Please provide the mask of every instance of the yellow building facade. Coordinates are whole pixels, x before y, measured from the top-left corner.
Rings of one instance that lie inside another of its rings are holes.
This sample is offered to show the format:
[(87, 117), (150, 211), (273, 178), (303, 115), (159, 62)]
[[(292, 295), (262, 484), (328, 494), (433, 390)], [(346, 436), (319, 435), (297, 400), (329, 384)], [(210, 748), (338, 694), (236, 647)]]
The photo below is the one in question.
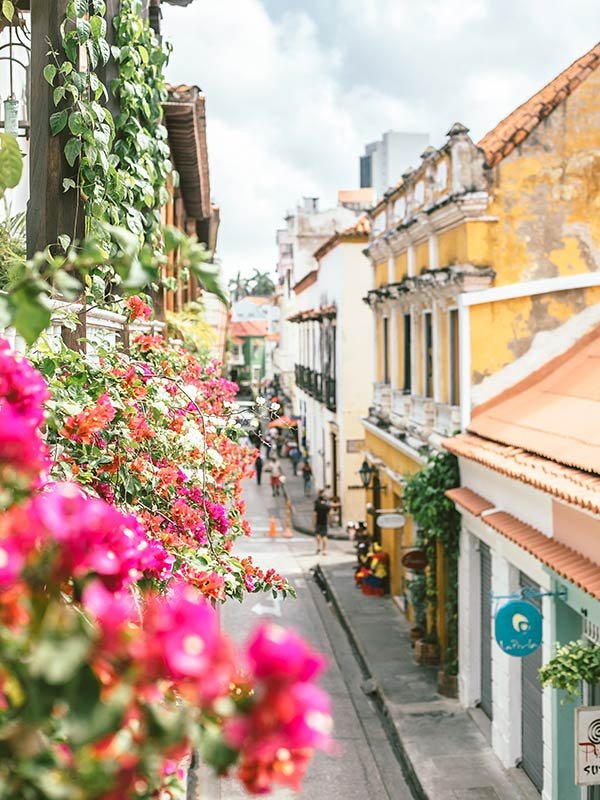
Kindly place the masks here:
[[(366, 299), (372, 311), (374, 342), (373, 402), (368, 418), (364, 420), (366, 458), (377, 471), (370, 499), (372, 532), (379, 509), (402, 508), (404, 478), (420, 469), (429, 454), (441, 448), (441, 439), (465, 428), (474, 408), (505, 391), (554, 355), (550, 348), (565, 347), (599, 322), (600, 299), (600, 73), (595, 55), (587, 54), (475, 143), (464, 125), (454, 124), (443, 147), (426, 149), (418, 168), (405, 174), (371, 212), (372, 232), (367, 252), (372, 268), (372, 288)], [(411, 604), (400, 556), (415, 538), (409, 519), (403, 531), (381, 531), (382, 542), (391, 559), (391, 590), (408, 608)], [(565, 337), (543, 335), (562, 326)]]

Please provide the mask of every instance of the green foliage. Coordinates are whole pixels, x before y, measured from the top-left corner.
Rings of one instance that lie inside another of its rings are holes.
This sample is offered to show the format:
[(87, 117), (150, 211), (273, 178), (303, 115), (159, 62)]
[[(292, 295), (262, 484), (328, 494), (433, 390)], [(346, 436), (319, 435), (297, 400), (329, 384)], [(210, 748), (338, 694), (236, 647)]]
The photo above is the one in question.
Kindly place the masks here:
[[(64, 146), (65, 160), (74, 173), (63, 182), (65, 191), (76, 191), (83, 200), (88, 232), (99, 233), (98, 223), (106, 222), (116, 224), (122, 222), (120, 206), (125, 196), (122, 177), (118, 169), (118, 160), (112, 151), (115, 132), (112, 114), (102, 103), (108, 96), (106, 88), (99, 78), (96, 70), (101, 65), (106, 65), (110, 57), (110, 49), (106, 37), (106, 7), (103, 0), (72, 0), (67, 7), (66, 17), (61, 26), (60, 50), (52, 48), (49, 53), (51, 61), (44, 70), (44, 78), (54, 88), (53, 97), (57, 110), (50, 117), (50, 129), (55, 136), (67, 130), (70, 135)], [(86, 48), (87, 64), (80, 65), (80, 47)]]
[(23, 158), (16, 137), (10, 134), (2, 133), (0, 135), (0, 199), (3, 198), (6, 190), (14, 188), (18, 185), (21, 179), (23, 168)]
[(234, 279), (229, 280), (229, 290), (235, 302), (248, 296), (258, 296), (267, 297), (273, 295), (276, 287), (268, 272), (262, 272), (255, 270), (252, 276), (248, 278), (243, 277), (239, 271)]
[(453, 504), (445, 495), (446, 490), (457, 487), (459, 481), (458, 460), (448, 451), (431, 455), (427, 463), (420, 471), (408, 477), (404, 492), (405, 509), (410, 513), (418, 527), (417, 542), (426, 552), (429, 566), (425, 579), (425, 602), (434, 608), (438, 605), (437, 586), (437, 543), (443, 546), (446, 575), (446, 595), (444, 599), (447, 623), (448, 645), (444, 658), (445, 669), (451, 674), (457, 672), (458, 626), (457, 591), (460, 517)]
[(167, 321), (170, 335), (180, 339), (187, 350), (194, 353), (207, 354), (215, 339), (215, 331), (205, 318), (205, 313), (201, 304), (193, 302), (180, 312), (167, 312)]
[(10, 216), (8, 212), (6, 218), (0, 222), (0, 289), (5, 289), (13, 284), (20, 273), (26, 260), (25, 221), (25, 213)]
[(600, 647), (585, 642), (580, 639), (558, 647), (555, 656), (539, 670), (539, 678), (543, 686), (550, 686), (556, 689), (565, 691), (571, 700), (576, 700), (580, 695), (581, 683), (584, 682), (594, 686), (600, 683)]
[(112, 53), (119, 65), (119, 75), (111, 84), (111, 90), (120, 103), (120, 111), (115, 121), (116, 137), (114, 148), (122, 181), (123, 190), (121, 223), (147, 241), (160, 245), (160, 209), (168, 200), (167, 180), (172, 168), (166, 130), (162, 122), (163, 113), (162, 104), (167, 97), (164, 72), (170, 53), (158, 40), (148, 21), (141, 19), (142, 0), (121, 0), (120, 14), (114, 19), (116, 42)]

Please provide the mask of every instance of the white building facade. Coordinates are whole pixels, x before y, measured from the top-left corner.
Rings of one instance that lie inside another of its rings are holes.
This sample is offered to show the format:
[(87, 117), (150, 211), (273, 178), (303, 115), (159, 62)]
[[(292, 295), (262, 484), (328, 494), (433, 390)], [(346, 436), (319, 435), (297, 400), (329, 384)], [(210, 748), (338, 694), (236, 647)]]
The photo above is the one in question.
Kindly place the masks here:
[(315, 252), (317, 266), (295, 285), (297, 309), (291, 319), (296, 329), (295, 380), (296, 384), (295, 411), (301, 421), (301, 434), (312, 468), (315, 488), (326, 488), (329, 495), (339, 500), (341, 525), (364, 516), (364, 490), (358, 474), (364, 448), (364, 436), (361, 421), (370, 403), (370, 382), (372, 351), (370, 331), (370, 310), (363, 301), (370, 284), (370, 266), (362, 251), (368, 240), (369, 223), (365, 217), (353, 226), (333, 236)]

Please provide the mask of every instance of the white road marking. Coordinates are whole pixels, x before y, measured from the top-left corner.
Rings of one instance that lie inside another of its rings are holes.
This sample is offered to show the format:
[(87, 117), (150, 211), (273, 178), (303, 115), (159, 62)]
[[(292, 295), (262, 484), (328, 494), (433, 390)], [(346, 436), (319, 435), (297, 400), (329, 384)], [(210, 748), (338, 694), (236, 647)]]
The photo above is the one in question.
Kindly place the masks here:
[(269, 615), (278, 617), (282, 617), (281, 604), (281, 599), (279, 597), (271, 599), (271, 604), (267, 605), (260, 602), (252, 606), (252, 612), (260, 616)]

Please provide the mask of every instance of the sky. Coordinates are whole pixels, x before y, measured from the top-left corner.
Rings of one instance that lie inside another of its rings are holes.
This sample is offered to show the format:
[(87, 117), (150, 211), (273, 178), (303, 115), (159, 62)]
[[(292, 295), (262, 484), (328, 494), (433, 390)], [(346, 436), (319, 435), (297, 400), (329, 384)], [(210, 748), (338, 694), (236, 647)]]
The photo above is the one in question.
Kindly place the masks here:
[(286, 214), (304, 196), (318, 196), (322, 207), (335, 206), (337, 189), (359, 186), (358, 163), (365, 144), (388, 130), (428, 132), (433, 146), (443, 146), (447, 131), (456, 120), (468, 126), (474, 141), (596, 43), (600, 24), (598, 0), (406, 0), (197, 0), (185, 9), (164, 5), (164, 35), (174, 46), (167, 78), (173, 83), (198, 84), (206, 95), (209, 156), (213, 200), (221, 207), (221, 224), (217, 251), (227, 277), (255, 270), (274, 271), (277, 255), (275, 236)]

